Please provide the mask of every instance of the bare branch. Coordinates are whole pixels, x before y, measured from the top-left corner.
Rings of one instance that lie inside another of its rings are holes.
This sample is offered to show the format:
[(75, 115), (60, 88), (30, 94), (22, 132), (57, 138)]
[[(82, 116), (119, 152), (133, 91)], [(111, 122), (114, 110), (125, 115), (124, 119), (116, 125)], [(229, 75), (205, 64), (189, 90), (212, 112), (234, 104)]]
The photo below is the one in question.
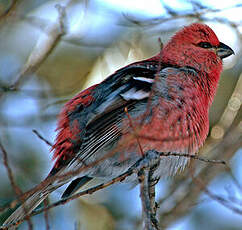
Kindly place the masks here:
[(206, 189), (206, 185), (204, 185), (202, 181), (198, 178), (193, 178), (193, 179), (197, 185), (199, 185), (201, 188), (205, 193), (206, 194), (212, 199), (216, 201), (225, 207), (229, 209), (235, 213), (240, 214), (238, 215), (242, 215), (242, 207), (241, 209), (232, 204), (231, 201), (226, 199), (221, 196), (216, 195), (213, 193), (207, 188)]
[(149, 194), (149, 173), (149, 169), (142, 169), (139, 173), (140, 191), (140, 196), (142, 203), (142, 217), (144, 224), (144, 230), (150, 230), (159, 229), (154, 226), (153, 225), (151, 220), (152, 218), (152, 211)]
[(0, 16), (0, 23), (3, 23), (2, 20), (5, 21), (10, 15), (14, 14), (14, 12), (16, 9), (18, 2), (18, 0), (13, 0), (11, 3), (10, 7), (2, 14)]
[[(20, 188), (18, 187), (16, 183), (11, 169), (8, 163), (8, 158), (7, 153), (0, 140), (0, 148), (2, 152), (3, 156), (3, 162), (6, 169), (7, 169), (8, 177), (10, 181), (11, 185), (17, 196), (17, 197), (21, 204), (23, 204), (23, 200), (21, 198), (22, 192)], [(29, 229), (29, 230), (33, 229), (33, 225), (29, 217), (26, 218), (26, 219), (28, 223)], [(27, 213), (25, 209), (24, 207), (24, 211)]]
[(52, 147), (54, 145), (51, 143), (40, 134), (37, 130), (33, 129), (33, 131), (32, 129), (33, 133), (37, 135), (37, 137), (43, 141), (48, 145)]
[(3, 162), (8, 174), (8, 177), (10, 181), (11, 185), (14, 190), (16, 195), (19, 196), (23, 193), (22, 192), (21, 190), (17, 185), (14, 178), (13, 173), (8, 163), (8, 158), (7, 153), (0, 140), (0, 148), (2, 152), (3, 158)]
[[(46, 230), (50, 230), (49, 221), (49, 217), (48, 212), (49, 214), (48, 210), (45, 210), (44, 213), (44, 217), (46, 228)], [(44, 201), (44, 207), (47, 207), (49, 203), (49, 201), (47, 197)]]

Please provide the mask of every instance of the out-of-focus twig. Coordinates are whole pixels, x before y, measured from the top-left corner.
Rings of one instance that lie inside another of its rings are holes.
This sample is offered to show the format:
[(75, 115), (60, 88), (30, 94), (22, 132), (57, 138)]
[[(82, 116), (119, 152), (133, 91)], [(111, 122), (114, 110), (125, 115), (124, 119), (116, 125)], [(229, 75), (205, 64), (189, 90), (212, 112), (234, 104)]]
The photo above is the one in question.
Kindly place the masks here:
[(209, 190), (199, 178), (195, 177), (193, 180), (201, 189), (207, 195), (212, 199), (216, 201), (227, 208), (231, 210), (231, 211), (240, 215), (242, 215), (242, 209), (235, 206), (231, 201), (226, 199), (221, 196), (216, 195)]
[(43, 141), (48, 145), (52, 147), (54, 145), (51, 143), (38, 132), (37, 130), (33, 129), (32, 132), (33, 130), (33, 134), (34, 132), (37, 136), (39, 138)]
[(2, 14), (0, 16), (0, 23), (3, 23), (3, 19), (5, 21), (10, 15), (14, 14), (14, 13), (16, 9), (17, 5), (19, 2), (18, 0), (12, 0), (10, 7)]
[[(159, 202), (160, 210), (159, 214), (162, 221), (162, 226), (166, 227), (176, 219), (184, 215), (191, 208), (198, 198), (202, 191), (200, 187), (193, 183), (192, 182), (191, 178), (189, 178), (174, 184), (174, 188), (173, 192), (170, 192), (168, 196), (164, 199)], [(234, 154), (237, 149), (242, 146), (242, 122), (223, 137), (223, 141), (212, 150), (213, 156), (218, 156), (226, 161), (228, 161)], [(219, 173), (226, 170), (226, 167), (221, 167), (211, 164), (204, 166), (196, 176), (206, 185)], [(171, 202), (176, 203), (168, 209), (167, 208)], [(179, 196), (175, 196), (179, 194)], [(189, 177), (189, 175), (186, 176)]]
[(13, 173), (8, 163), (8, 158), (7, 153), (0, 140), (0, 147), (3, 157), (3, 163), (7, 171), (9, 180), (10, 180), (11, 185), (15, 192), (17, 196), (20, 196), (22, 193), (21, 189), (18, 187), (16, 183), (14, 178)]
[(49, 55), (52, 51), (57, 45), (61, 37), (65, 32), (64, 28), (65, 12), (65, 8), (57, 3), (56, 7), (59, 16), (56, 21), (56, 22), (52, 24), (46, 29), (47, 31), (47, 36), (45, 35), (41, 36), (34, 48), (26, 63), (21, 71), (17, 77), (17, 79), (14, 84), (12, 84), (10, 88), (13, 89), (17, 89), (26, 76), (31, 72), (32, 72), (36, 71), (39, 67)]
[[(24, 202), (21, 198), (22, 192), (21, 190), (16, 183), (11, 169), (8, 163), (8, 157), (7, 152), (4, 147), (0, 140), (0, 148), (2, 152), (3, 158), (3, 163), (7, 171), (9, 180), (10, 180), (11, 185), (21, 204), (22, 203)], [(29, 217), (27, 217), (28, 227), (29, 225), (29, 230), (31, 230), (33, 229), (33, 225)], [(25, 209), (24, 207), (24, 211), (26, 211)]]
[[(159, 25), (179, 19), (196, 19), (203, 22), (208, 21), (217, 22), (228, 25), (232, 28), (233, 28), (237, 35), (241, 36), (241, 32), (239, 28), (241, 26), (241, 22), (235, 22), (226, 18), (222, 17), (211, 17), (209, 14), (213, 13), (213, 14), (225, 11), (226, 10), (234, 8), (241, 8), (242, 4), (236, 4), (227, 8), (222, 9), (218, 9), (210, 8), (201, 4), (197, 2), (198, 9), (194, 11), (194, 7), (192, 10), (187, 10), (183, 11), (177, 10), (172, 9), (163, 2), (162, 6), (166, 9), (168, 16), (162, 16), (142, 21), (138, 19), (132, 17), (126, 14), (123, 14), (123, 16), (130, 24), (123, 23), (120, 25), (125, 26), (137, 26), (145, 28), (149, 28), (149, 29), (155, 26)], [(194, 6), (192, 1), (190, 6)], [(205, 15), (207, 14), (209, 15), (207, 16)]]
[[(9, 87), (4, 91), (16, 91), (27, 76), (37, 70), (40, 66), (46, 59), (53, 50), (56, 47), (62, 36), (65, 32), (65, 27), (64, 23), (66, 15), (65, 14), (65, 7), (62, 6), (58, 4), (57, 3), (56, 7), (59, 16), (55, 22), (51, 24), (50, 24), (46, 30), (46, 34), (42, 35), (37, 42), (29, 57), (27, 61), (20, 72), (16, 78), (17, 80)], [(0, 96), (3, 94), (1, 92)]]
[[(44, 218), (45, 222), (46, 230), (50, 230), (49, 221), (49, 215), (47, 214), (49, 214), (48, 210), (45, 210), (44, 213)], [(44, 201), (44, 206), (47, 207), (49, 203), (48, 199), (47, 197)]]

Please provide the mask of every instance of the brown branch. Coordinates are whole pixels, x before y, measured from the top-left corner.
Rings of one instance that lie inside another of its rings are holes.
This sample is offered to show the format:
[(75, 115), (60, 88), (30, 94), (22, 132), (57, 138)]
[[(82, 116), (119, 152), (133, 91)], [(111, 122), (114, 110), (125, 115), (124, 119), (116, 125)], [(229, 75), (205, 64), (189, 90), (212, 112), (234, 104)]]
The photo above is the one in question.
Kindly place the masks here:
[[(45, 210), (44, 213), (44, 218), (45, 222), (46, 230), (50, 230), (49, 219), (49, 215), (47, 214), (49, 214), (48, 210)], [(47, 207), (49, 205), (49, 201), (47, 197), (44, 201), (44, 207)]]
[[(44, 211), (48, 210), (57, 206), (66, 204), (66, 203), (71, 201), (81, 196), (88, 195), (92, 194), (97, 191), (105, 188), (113, 184), (118, 182), (122, 182), (127, 177), (133, 174), (133, 173), (137, 173), (137, 169), (140, 165), (140, 161), (139, 161), (135, 163), (131, 168), (121, 175), (113, 179), (106, 183), (101, 184), (91, 188), (84, 191), (82, 191), (71, 196), (60, 200), (45, 207), (38, 210), (31, 212), (33, 213), (29, 215), (31, 216), (36, 215), (41, 213)], [(16, 223), (12, 223), (12, 224), (2, 227), (2, 229), (13, 225)], [(25, 220), (23, 219), (18, 222), (19, 223), (20, 223)], [(151, 217), (152, 215), (152, 209), (151, 211)], [(149, 178), (148, 176), (147, 181)], [(150, 218), (151, 220), (153, 219), (151, 218)], [(148, 184), (149, 185), (150, 181)], [(1, 226), (0, 228), (1, 230)]]
[(209, 159), (204, 157), (200, 157), (196, 155), (185, 154), (179, 153), (160, 153), (161, 158), (163, 156), (180, 156), (189, 158), (198, 160), (204, 162), (208, 163), (217, 164), (228, 165), (225, 163), (227, 162), (223, 160)]
[(201, 20), (202, 16), (209, 13), (216, 13), (220, 12), (233, 8), (237, 8), (242, 7), (242, 5), (240, 4), (236, 4), (227, 8), (221, 9), (215, 9), (209, 8), (204, 6), (195, 12), (193, 11), (195, 10), (185, 11), (178, 11), (180, 10), (175, 11), (167, 6), (163, 5), (166, 9), (169, 16), (167, 17), (161, 16), (163, 17), (158, 17), (143, 21), (131, 17), (126, 14), (123, 14), (123, 17), (132, 24), (140, 26), (147, 27), (153, 26), (168, 22), (173, 20), (185, 18), (196, 18)]
[[(4, 24), (2, 23), (5, 22), (6, 19), (13, 14), (14, 14), (14, 13), (16, 10), (17, 4), (20, 2), (17, 0), (12, 0), (11, 6), (2, 14), (0, 16), (0, 23)], [(1, 21), (2, 20), (4, 21)]]
[(139, 173), (140, 192), (140, 196), (142, 203), (142, 217), (144, 224), (144, 230), (153, 230), (158, 228), (154, 228), (154, 227), (151, 220), (152, 212), (152, 211), (149, 194), (149, 189), (148, 191), (149, 184), (148, 180), (149, 176), (149, 169), (142, 169)]
[(160, 163), (160, 159), (156, 157), (159, 156), (159, 153), (154, 151), (148, 151), (143, 159), (139, 162), (136, 163), (139, 164), (135, 167), (140, 170), (138, 172), (138, 177), (140, 185), (140, 195), (142, 206), (142, 219), (144, 223), (144, 230), (155, 230), (153, 229), (159, 230), (159, 225), (158, 221), (156, 217), (156, 212), (157, 208), (155, 200), (155, 186), (156, 184), (159, 180), (159, 178), (154, 178), (154, 174), (156, 170)]
[(160, 160), (157, 161), (157, 162), (152, 165), (152, 167), (150, 167), (149, 172), (148, 185), (149, 183), (149, 194), (151, 206), (151, 209), (152, 213), (151, 218), (152, 222), (157, 229), (159, 229), (159, 225), (156, 214), (157, 214), (157, 210), (158, 206), (155, 199), (155, 186), (159, 181), (160, 177), (154, 177), (155, 172), (157, 168), (158, 168), (160, 164)]
[[(73, 177), (83, 171), (98, 164), (100, 162), (108, 158), (109, 157), (113, 156), (114, 152), (109, 152), (111, 153), (107, 154), (101, 158), (93, 162), (88, 165), (84, 165), (84, 166), (77, 169), (78, 170), (73, 170), (60, 175), (49, 176), (38, 185), (32, 189), (28, 191), (23, 194), (22, 195), (20, 199), (23, 200), (27, 199), (36, 192), (39, 191), (44, 188), (51, 183), (52, 183), (58, 180), (65, 180), (66, 177), (70, 178), (68, 177), (72, 176)], [(111, 184), (115, 183), (116, 180), (112, 180), (112, 183), (106, 183), (108, 184), (103, 187), (109, 186)], [(126, 177), (122, 175), (119, 177), (121, 181), (122, 179)], [(19, 223), (19, 222), (17, 223), (13, 223), (13, 225), (18, 225)], [(5, 206), (2, 210), (6, 210)], [(59, 187), (58, 185), (57, 188)], [(30, 216), (29, 214), (28, 216)]]
[(231, 211), (240, 215), (242, 215), (242, 209), (239, 208), (232, 204), (231, 201), (230, 201), (226, 199), (221, 196), (216, 195), (210, 191), (202, 181), (198, 177), (194, 177), (193, 180), (201, 189), (207, 195), (212, 199), (216, 201), (225, 207), (231, 210)]
[[(11, 169), (8, 163), (8, 156), (7, 152), (4, 147), (0, 140), (0, 148), (2, 152), (3, 158), (3, 163), (7, 171), (8, 177), (10, 181), (12, 187), (14, 191), (17, 196), (18, 201), (22, 204), (25, 202), (23, 201), (25, 200), (21, 199), (22, 192), (21, 190), (16, 183)], [(33, 226), (31, 221), (29, 217), (26, 218), (26, 219), (28, 223), (29, 229), (29, 230), (33, 229)], [(24, 208), (24, 211), (27, 213), (26, 209)], [(24, 205), (22, 206), (24, 207)]]
[(7, 171), (9, 180), (13, 189), (15, 192), (15, 193), (18, 197), (21, 196), (22, 192), (20, 188), (17, 185), (14, 178), (13, 173), (8, 163), (8, 158), (7, 153), (4, 147), (1, 142), (0, 140), (0, 148), (2, 152), (3, 158), (3, 163)]

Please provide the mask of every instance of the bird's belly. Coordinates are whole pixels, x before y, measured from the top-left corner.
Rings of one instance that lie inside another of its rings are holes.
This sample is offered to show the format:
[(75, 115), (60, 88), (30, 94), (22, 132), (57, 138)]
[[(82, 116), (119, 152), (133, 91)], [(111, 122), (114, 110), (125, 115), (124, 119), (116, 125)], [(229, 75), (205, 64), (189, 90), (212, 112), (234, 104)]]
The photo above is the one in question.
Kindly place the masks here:
[[(84, 174), (92, 177), (101, 178), (107, 180), (109, 180), (119, 176), (127, 171), (131, 167), (142, 157), (134, 152), (126, 154), (126, 158), (125, 159), (123, 153), (115, 153), (115, 155), (104, 160), (87, 170)], [(154, 175), (156, 178), (173, 176), (179, 171), (183, 170), (187, 164), (189, 160), (189, 158), (181, 156), (161, 156), (160, 163), (155, 172)], [(137, 183), (138, 182), (136, 173), (124, 179), (124, 182), (133, 182)]]

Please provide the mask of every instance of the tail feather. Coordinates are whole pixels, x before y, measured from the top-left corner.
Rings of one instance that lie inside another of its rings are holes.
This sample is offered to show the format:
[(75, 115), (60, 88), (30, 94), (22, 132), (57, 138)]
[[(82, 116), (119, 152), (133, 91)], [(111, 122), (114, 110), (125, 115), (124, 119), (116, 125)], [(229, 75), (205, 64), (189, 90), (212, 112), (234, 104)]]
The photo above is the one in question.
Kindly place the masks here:
[[(38, 192), (37, 192), (30, 197), (18, 208), (7, 218), (3, 224), (3, 226), (6, 225), (14, 223), (22, 219), (26, 216), (30, 214), (41, 202), (45, 200), (51, 191), (43, 193), (44, 192), (40, 191)], [(16, 229), (16, 226), (15, 226), (7, 228), (10, 230)]]
[[(3, 224), (3, 226), (4, 228), (4, 225), (8, 225), (14, 223), (15, 223), (22, 219), (28, 215), (31, 214), (34, 209), (46, 199), (49, 194), (61, 186), (66, 183), (66, 181), (62, 181), (61, 183), (60, 181), (54, 184), (50, 183), (51, 184), (46, 185), (38, 191), (37, 191), (25, 200), (23, 204), (18, 208), (7, 218)], [(17, 226), (13, 226), (7, 229), (12, 230), (16, 229)], [(45, 178), (48, 179), (48, 178), (49, 177)]]
[[(2, 227), (6, 226), (7, 225), (15, 223), (24, 218), (28, 215), (30, 215), (34, 209), (46, 199), (49, 194), (58, 188), (67, 183), (71, 179), (68, 177), (61, 181), (56, 181), (53, 183), (49, 183), (39, 190), (38, 190), (33, 194), (28, 197), (21, 206), (14, 211), (4, 222)], [(78, 190), (76, 189), (89, 182), (92, 178), (87, 177), (83, 176), (85, 177), (79, 178), (69, 185), (65, 195), (69, 194), (69, 195), (74, 193)], [(17, 227), (18, 226), (14, 225), (13, 226), (8, 228), (9, 230), (13, 230), (17, 228)], [(47, 176), (46, 180), (50, 177), (48, 176)], [(0, 228), (1, 230), (1, 225)]]
[(66, 189), (63, 194), (61, 198), (66, 198), (71, 195), (78, 191), (81, 187), (88, 183), (89, 181), (93, 179), (93, 178), (87, 176), (83, 176), (83, 177), (78, 178), (72, 181)]

